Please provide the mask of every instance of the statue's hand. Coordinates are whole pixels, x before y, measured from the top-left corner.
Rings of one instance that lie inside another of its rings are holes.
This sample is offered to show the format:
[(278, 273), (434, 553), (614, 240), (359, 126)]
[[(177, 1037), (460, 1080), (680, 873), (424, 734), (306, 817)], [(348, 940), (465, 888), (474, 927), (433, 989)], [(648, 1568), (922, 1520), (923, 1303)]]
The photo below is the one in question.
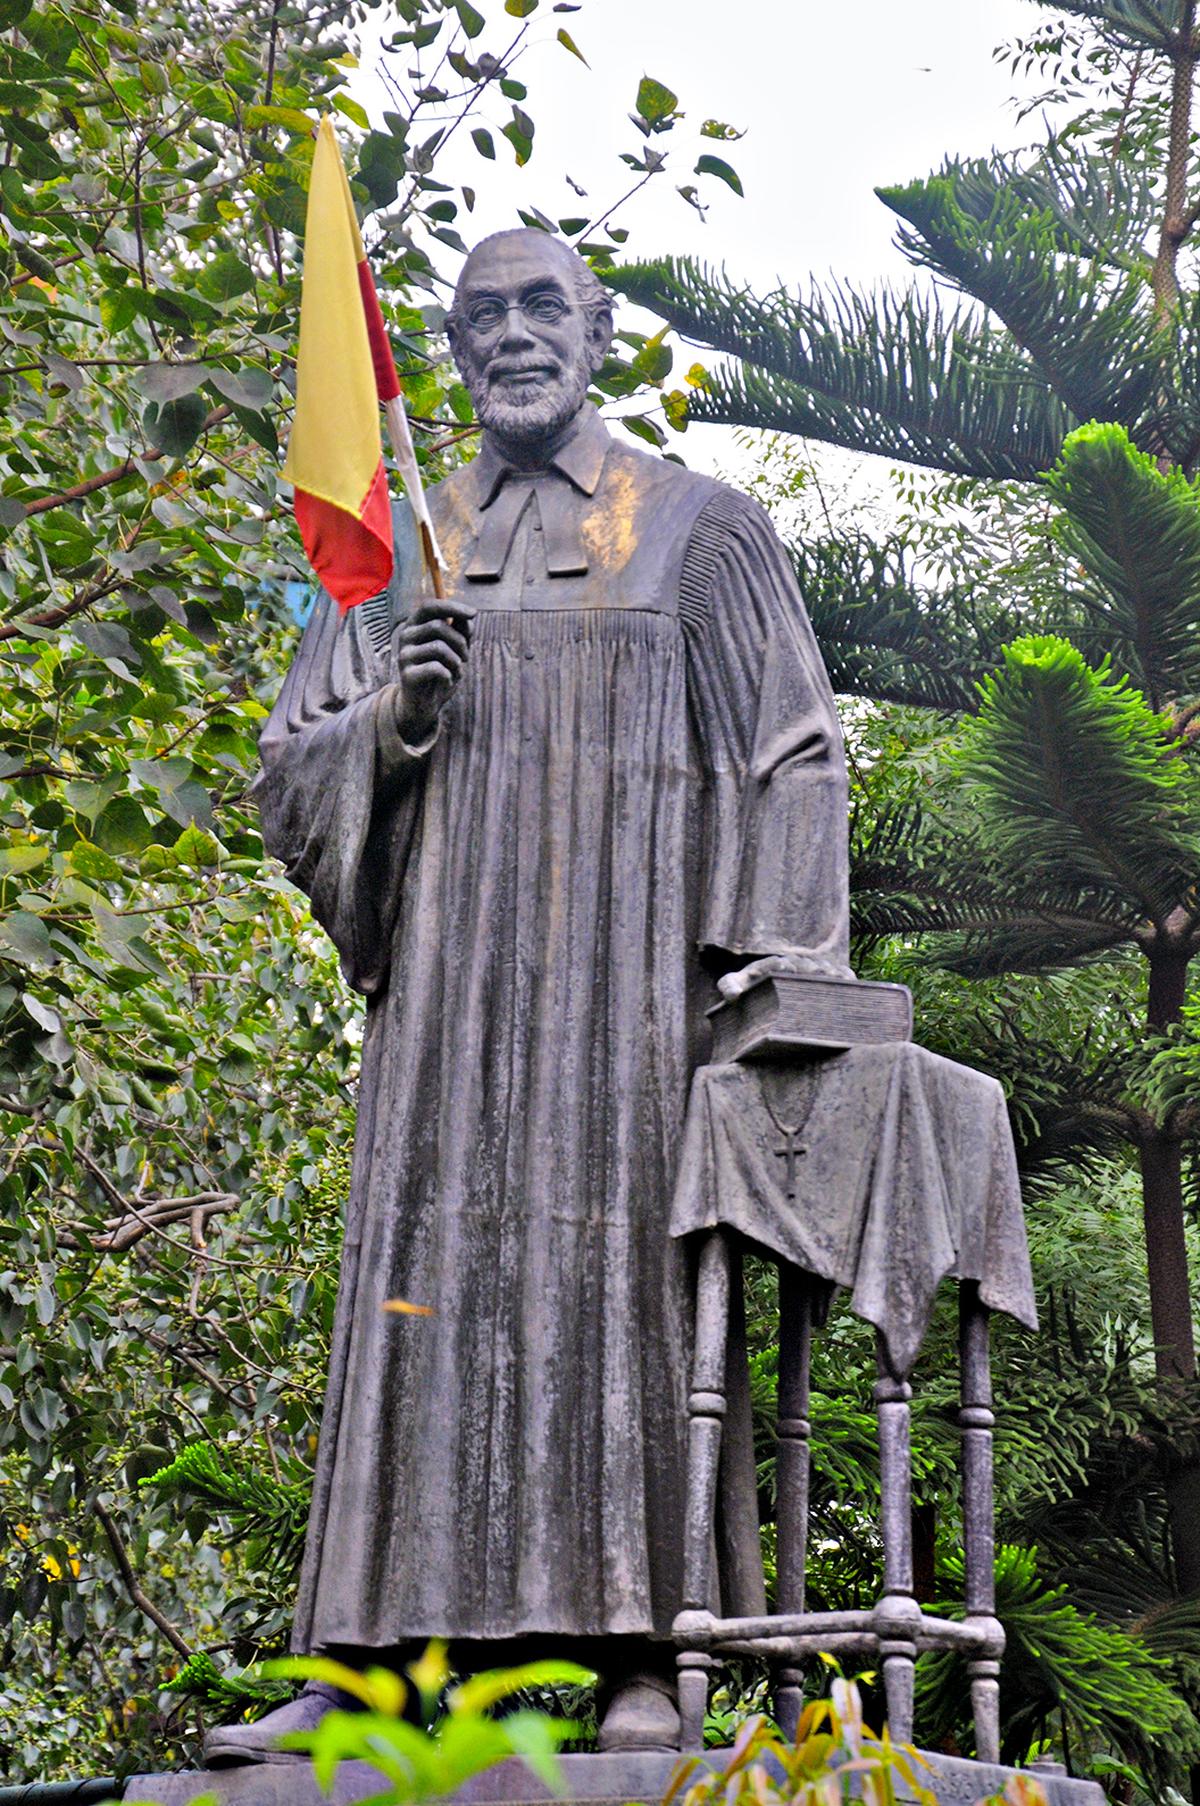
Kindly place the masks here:
[(774, 976), (808, 976), (846, 980), (852, 980), (855, 976), (850, 967), (817, 955), (797, 952), (765, 956), (751, 961), (739, 969), (724, 975), (718, 982), (718, 988), (724, 998), (731, 999), (742, 994), (761, 980)]
[(461, 675), (467, 657), (475, 609), (456, 601), (440, 599), (420, 604), (398, 634), (398, 679), (394, 687), (393, 704), (396, 730), (407, 744), (418, 745), (433, 733), (440, 714)]

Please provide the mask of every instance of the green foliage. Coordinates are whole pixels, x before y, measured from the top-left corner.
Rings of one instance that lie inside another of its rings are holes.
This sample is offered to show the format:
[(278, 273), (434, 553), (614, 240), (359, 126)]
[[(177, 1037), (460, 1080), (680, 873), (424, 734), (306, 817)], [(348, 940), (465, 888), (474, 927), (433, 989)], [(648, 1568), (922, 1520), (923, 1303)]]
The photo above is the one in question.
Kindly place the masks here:
[(740, 366), (715, 369), (688, 405), (688, 420), (786, 431), (864, 452), (977, 477), (1033, 479), (1053, 462), (1075, 419), (1055, 395), (1047, 395), (1032, 364), (1011, 338), (966, 309), (949, 309), (922, 294), (862, 293), (848, 287), (801, 296), (780, 289), (759, 301), (749, 290), (685, 257), (622, 265), (607, 273), (614, 287), (636, 302), (653, 309), (683, 336), (741, 360)]
[(882, 201), (906, 222), (897, 240), (913, 264), (945, 278), (1001, 320), (1015, 343), (1034, 365), (1042, 381), (1077, 420), (1105, 417), (1133, 424), (1141, 419), (1154, 394), (1160, 332), (1142, 270), (1114, 271), (1103, 258), (1065, 255), (1059, 223), (1062, 206), (1032, 207), (1028, 184), (1013, 180), (1010, 165), (998, 161), (948, 162), (941, 172), (925, 180), (877, 191)]
[(764, 1716), (751, 1716), (739, 1727), (731, 1751), (716, 1768), (699, 1756), (682, 1761), (665, 1799), (689, 1806), (828, 1806), (860, 1797), (875, 1806), (895, 1806), (898, 1798), (914, 1799), (921, 1806), (935, 1806), (935, 1796), (926, 1779), (926, 1763), (911, 1746), (898, 1746), (866, 1724), (857, 1683), (839, 1676), (832, 1681), (830, 1697), (812, 1700), (804, 1707), (794, 1740), (788, 1741)]
[(1180, 33), (1183, 15), (1182, 0), (1036, 0), (1054, 11), (1083, 17), (1097, 29), (1136, 49), (1169, 49)]
[(1200, 618), (1200, 498), (1195, 483), (1178, 470), (1163, 471), (1155, 459), (1133, 446), (1121, 425), (1092, 423), (1069, 436), (1047, 483), (1060, 511), (1055, 522), (1064, 547), (1085, 572), (1084, 598), (1092, 640), (1144, 689), (1153, 708), (1170, 698), (1200, 691), (1200, 658), (1197, 653), (1197, 623)]
[(840, 694), (956, 712), (974, 707), (976, 688), (998, 657), (1006, 639), (1012, 636), (1016, 617), (1000, 602), (982, 598), (978, 583), (935, 589), (920, 579), (912, 552), (902, 537), (880, 540), (859, 534), (791, 542), (791, 551), (798, 582), (832, 682)]
[[(373, 9), (125, 0), (49, 1), (3, 12), (0, 206), (0, 668), (0, 1486), (0, 1767), (10, 1779), (77, 1776), (84, 1745), (97, 1772), (117, 1773), (194, 1758), (206, 1710), (247, 1695), (246, 1666), (284, 1644), (327, 1363), (361, 1039), (358, 1007), (295, 891), (264, 864), (252, 797), (257, 737), (313, 593), (277, 467), (290, 416), (306, 190), (316, 118), (335, 117), (426, 475), (434, 479), (473, 448), (476, 423), (442, 337), (445, 260), (477, 195), (445, 180), (444, 148), (459, 125), (486, 169), (498, 100), (537, 167), (535, 115), (520, 60), (538, 38), (579, 56), (549, 6), (406, 0), (389, 20), (381, 68), (394, 107), (372, 128), (350, 91), (354, 30)], [(593, 219), (555, 222), (527, 207), (526, 222), (577, 238), (602, 262), (629, 236), (604, 206)], [(664, 345), (618, 369), (617, 393), (658, 392), (671, 354)], [(639, 186), (665, 169), (681, 123), (662, 117), (650, 145), (638, 131)], [(454, 71), (454, 121), (447, 118), (438, 66)], [(145, 1616), (130, 1592), (130, 1573), (157, 1616)]]
[[(411, 1686), (387, 1668), (369, 1668), (364, 1674), (326, 1658), (296, 1658), (268, 1665), (273, 1674), (294, 1679), (318, 1679), (338, 1687), (358, 1700), (361, 1710), (335, 1709), (325, 1714), (314, 1731), (288, 1734), (283, 1745), (310, 1756), (318, 1784), (329, 1793), (342, 1761), (366, 1762), (385, 1778), (385, 1788), (373, 1798), (382, 1806), (400, 1806), (453, 1797), (468, 1780), (510, 1757), (520, 1757), (544, 1785), (557, 1793), (562, 1785), (555, 1754), (575, 1728), (569, 1721), (511, 1705), (529, 1690), (588, 1684), (595, 1677), (572, 1662), (545, 1660), (477, 1674), (445, 1692), (449, 1671), (443, 1647), (431, 1643), (422, 1658), (407, 1670)], [(403, 1715), (412, 1694), (425, 1723), (412, 1723)], [(500, 1718), (492, 1716), (494, 1707), (509, 1702), (511, 1708)], [(438, 1706), (445, 1693), (445, 1711), (439, 1715)]]
[(961, 769), (981, 800), (986, 837), (1012, 870), (1112, 896), (1137, 919), (1163, 920), (1189, 886), (1195, 866), (1200, 820), (1189, 806), (1187, 770), (1176, 755), (1167, 720), (1153, 711), (1126, 678), (1112, 676), (1107, 659), (1095, 670), (1069, 642), (1053, 636), (1022, 637), (1005, 649), (1002, 670), (984, 681), (979, 713), (962, 731)]
[[(1181, 1153), (1194, 1188), (1200, 1144), (1196, 1001), (1188, 970), (1199, 947), (1197, 748), (1200, 623), (1196, 477), (1200, 456), (1200, 293), (1190, 250), (1195, 217), (1165, 219), (1165, 191), (1191, 196), (1195, 154), (1182, 0), (1045, 0), (1043, 22), (1012, 47), (1011, 63), (1046, 79), (1045, 100), (1074, 102), (1075, 114), (1040, 150), (944, 164), (929, 178), (877, 191), (900, 220), (899, 246), (925, 279), (906, 293), (782, 287), (761, 296), (687, 259), (626, 263), (615, 280), (680, 332), (729, 359), (684, 406), (683, 424), (718, 421), (766, 431), (759, 483), (771, 489), (782, 434), (902, 461), (886, 531), (869, 536), (847, 508), (809, 507), (781, 481), (767, 498), (786, 511), (797, 573), (845, 711), (852, 766), (852, 921), (858, 970), (914, 987), (919, 1038), (943, 1054), (997, 1073), (1006, 1087), (1026, 1190), (1043, 1331), (1035, 1347), (1001, 1333), (996, 1352), (998, 1513), (1011, 1552), (1000, 1574), (1012, 1644), (1002, 1687), (1006, 1750), (1023, 1756), (1044, 1742), (1124, 1796), (1183, 1788), (1196, 1757), (1196, 1574), (1200, 1572), (1200, 1397), (1194, 1367), (1188, 1288), (1161, 1276), (1200, 1254), (1181, 1183), (1150, 1184)], [(869, 1349), (834, 1318), (814, 1372), (813, 1597), (833, 1606), (866, 1603), (879, 1589)], [(914, 1480), (927, 1567), (951, 1578), (959, 1502), (950, 1456), (954, 1327), (939, 1315), (914, 1380)], [(965, 1735), (962, 1677), (939, 1658), (921, 1680), (928, 1738)], [(756, 1419), (764, 1458), (774, 1367), (766, 1308), (753, 1321)], [(1143, 1232), (1151, 1239), (1156, 1293), (1150, 1296)]]
[[(1104, 1625), (1069, 1601), (1066, 1585), (1048, 1586), (1039, 1574), (1037, 1550), (1001, 1546), (996, 1561), (997, 1613), (1006, 1631), (1005, 1681), (1021, 1705), (1007, 1714), (1001, 1755), (1004, 1762), (1018, 1762), (1032, 1745), (1045, 1742), (1053, 1728), (1076, 1746), (1099, 1743), (1123, 1750), (1133, 1766), (1149, 1773), (1169, 1768), (1165, 1753), (1184, 1765), (1200, 1759), (1200, 1728), (1188, 1703), (1171, 1684), (1169, 1667), (1124, 1630)], [(960, 1675), (954, 1657), (939, 1651), (918, 1664), (918, 1706), (924, 1733), (939, 1746), (951, 1736), (963, 1747), (971, 1746)], [(962, 1565), (947, 1557), (944, 1574), (955, 1595), (935, 1607), (941, 1615), (961, 1615)]]
[(209, 1653), (201, 1651), (191, 1655), (165, 1687), (164, 1691), (198, 1699), (222, 1719), (231, 1720), (251, 1706), (261, 1711), (283, 1703), (291, 1696), (292, 1688), (285, 1681), (264, 1679), (255, 1671), (232, 1674), (220, 1672)]
[(235, 1471), (209, 1442), (188, 1443), (167, 1465), (138, 1482), (142, 1488), (153, 1488), (159, 1495), (205, 1506), (227, 1526), (226, 1539), (232, 1545), (245, 1548), (246, 1558), (268, 1576), (277, 1575), (286, 1582), (293, 1579), (302, 1553), (311, 1490), (307, 1477), (287, 1484), (263, 1472)]

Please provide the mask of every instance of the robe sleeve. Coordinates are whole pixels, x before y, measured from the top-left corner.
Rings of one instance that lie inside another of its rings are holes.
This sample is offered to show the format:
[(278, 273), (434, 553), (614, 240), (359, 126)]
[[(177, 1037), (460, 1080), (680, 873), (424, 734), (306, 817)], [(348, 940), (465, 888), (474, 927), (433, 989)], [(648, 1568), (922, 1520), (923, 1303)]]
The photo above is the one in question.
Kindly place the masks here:
[(334, 941), (350, 986), (369, 996), (386, 985), (392, 933), (412, 833), (423, 790), (423, 773), (437, 732), (419, 747), (408, 746), (396, 731), (392, 701), (390, 633), (386, 608), (380, 630), (378, 604), (363, 604), (341, 617), (335, 603), (322, 591), (259, 742), (262, 769), (254, 787), (266, 850), (281, 861), (290, 879), (309, 896), (313, 915)]
[(788, 557), (761, 506), (732, 490), (721, 490), (699, 515), (689, 541), (679, 590), (688, 648), (692, 720), (704, 779), (703, 873), (699, 939), (700, 947), (746, 957), (801, 952), (844, 965), (848, 957), (848, 790), (842, 738), (830, 686)]

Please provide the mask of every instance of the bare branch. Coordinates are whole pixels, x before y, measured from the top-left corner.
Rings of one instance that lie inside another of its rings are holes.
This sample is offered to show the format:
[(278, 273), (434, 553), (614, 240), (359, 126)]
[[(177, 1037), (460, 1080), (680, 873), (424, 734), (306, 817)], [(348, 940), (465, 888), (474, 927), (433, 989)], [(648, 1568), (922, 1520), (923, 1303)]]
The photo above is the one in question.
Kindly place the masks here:
[[(140, 454), (138, 458), (131, 457), (101, 473), (67, 489), (25, 504), (26, 517), (68, 504), (121, 480), (134, 472), (137, 462), (156, 462), (168, 455), (163, 449), (154, 448)], [(230, 404), (222, 404), (208, 413), (201, 431), (207, 431), (230, 415), (232, 411)]]
[(162, 1633), (185, 1659), (189, 1659), (193, 1652), (176, 1627), (153, 1603), (141, 1588), (129, 1557), (112, 1518), (99, 1502), (95, 1500), (93, 1508), (108, 1540), (123, 1581), (132, 1602)]

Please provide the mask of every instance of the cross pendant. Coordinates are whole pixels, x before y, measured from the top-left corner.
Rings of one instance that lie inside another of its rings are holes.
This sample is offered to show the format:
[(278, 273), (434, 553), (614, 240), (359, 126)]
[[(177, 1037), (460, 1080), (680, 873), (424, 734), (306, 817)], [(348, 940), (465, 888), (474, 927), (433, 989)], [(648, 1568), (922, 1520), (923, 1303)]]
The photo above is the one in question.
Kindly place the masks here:
[(803, 1158), (808, 1150), (797, 1142), (799, 1130), (786, 1128), (782, 1131), (785, 1137), (785, 1144), (773, 1150), (776, 1157), (784, 1159), (786, 1163), (786, 1195), (789, 1201), (794, 1201), (796, 1193), (796, 1168), (798, 1159)]

